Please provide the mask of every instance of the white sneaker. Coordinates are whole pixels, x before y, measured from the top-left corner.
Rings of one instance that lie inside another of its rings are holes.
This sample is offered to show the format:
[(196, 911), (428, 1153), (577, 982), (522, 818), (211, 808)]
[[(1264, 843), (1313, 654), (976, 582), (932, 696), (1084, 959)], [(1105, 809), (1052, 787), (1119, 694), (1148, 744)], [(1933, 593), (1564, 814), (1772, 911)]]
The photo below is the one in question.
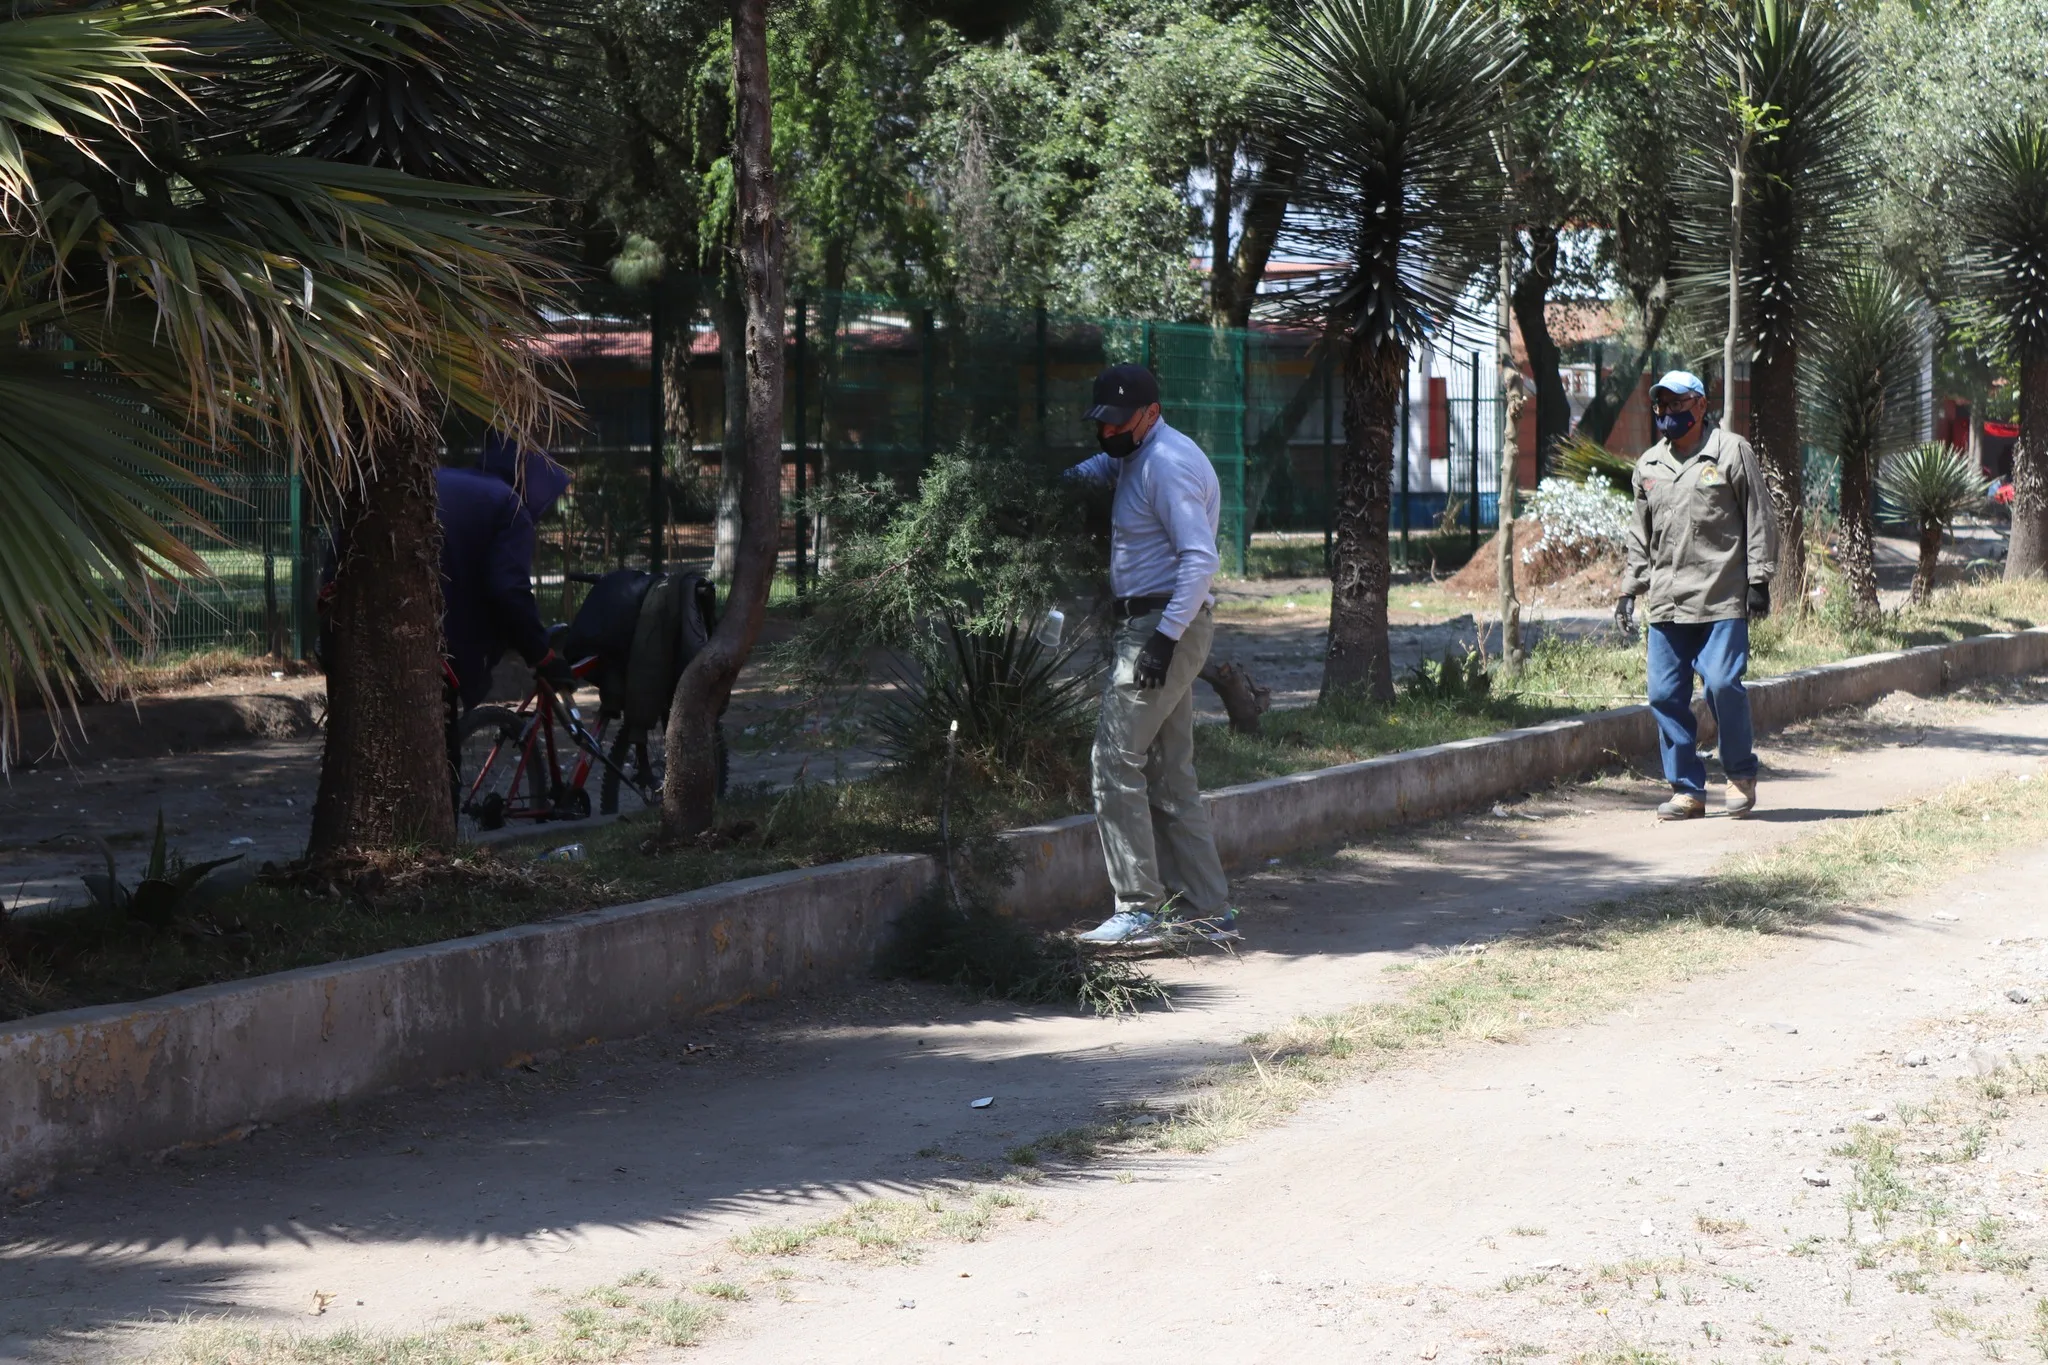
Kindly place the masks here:
[(1161, 941), (1157, 917), (1151, 913), (1133, 910), (1119, 910), (1094, 929), (1076, 936), (1079, 942), (1136, 946), (1156, 944)]

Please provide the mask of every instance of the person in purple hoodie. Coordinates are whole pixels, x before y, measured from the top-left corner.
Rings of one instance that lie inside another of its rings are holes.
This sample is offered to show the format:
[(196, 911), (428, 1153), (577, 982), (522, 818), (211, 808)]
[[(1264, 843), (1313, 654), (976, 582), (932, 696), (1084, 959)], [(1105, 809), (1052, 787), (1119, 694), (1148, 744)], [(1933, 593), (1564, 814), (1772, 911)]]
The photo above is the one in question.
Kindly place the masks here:
[(566, 696), (576, 685), (569, 663), (552, 649), (531, 587), (537, 525), (553, 508), (569, 484), (569, 473), (542, 452), (523, 449), (496, 432), (486, 438), (480, 468), (442, 467), (437, 474), (438, 514), (442, 531), (443, 641), (462, 709), (475, 706), (488, 695), (493, 667), (508, 648), (517, 651), (553, 689)]

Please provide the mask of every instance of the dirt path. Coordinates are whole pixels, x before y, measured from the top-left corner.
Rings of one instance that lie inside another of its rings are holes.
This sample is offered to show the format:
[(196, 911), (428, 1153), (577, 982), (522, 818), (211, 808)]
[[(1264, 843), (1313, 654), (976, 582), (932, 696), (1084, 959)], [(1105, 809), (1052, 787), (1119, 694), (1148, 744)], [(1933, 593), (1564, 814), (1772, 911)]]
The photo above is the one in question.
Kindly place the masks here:
[[(1767, 1350), (1826, 1345), (1836, 1359), (1963, 1359), (1950, 1311), (2026, 1350), (2027, 1276), (1939, 1275), (1916, 1294), (1852, 1263), (1839, 1193), (1800, 1180), (1819, 1163), (1855, 1114), (1937, 1094), (1970, 1068), (1969, 1047), (2039, 1044), (2042, 1008), (2003, 1001), (2008, 987), (2044, 988), (2038, 888), (2048, 859), (2026, 850), (1999, 876), (1967, 877), (1938, 895), (1787, 942), (1754, 967), (1651, 998), (1598, 1024), (1508, 1047), (1461, 1049), (1325, 1096), (1288, 1123), (1206, 1156), (1092, 1163), (1042, 1176), (1004, 1160), (1019, 1144), (1178, 1092), (1257, 1029), (1394, 993), (1387, 966), (1519, 926), (1972, 777), (2038, 768), (2048, 749), (2048, 706), (1889, 701), (1867, 723), (1826, 725), (1767, 743), (1765, 807), (1757, 820), (1658, 827), (1645, 813), (1655, 785), (1623, 778), (1542, 794), (1521, 807), (1543, 820), (1482, 816), (1267, 870), (1239, 884), (1252, 932), (1244, 957), (1170, 964), (1180, 1007), (1121, 1023), (981, 1006), (902, 986), (746, 1012), (505, 1075), (291, 1123), (162, 1162), (72, 1178), (0, 1213), (0, 1362), (168, 1351), (180, 1314), (224, 1314), (285, 1331), (416, 1331), (504, 1313), (544, 1320), (608, 1283), (701, 1284), (727, 1319), (691, 1357), (712, 1360), (1292, 1360), (1338, 1347), (1337, 1358), (1472, 1360), (1539, 1346), (1558, 1359), (1644, 1344), (1673, 1359), (1768, 1359)], [(866, 1197), (913, 1198), (959, 1180), (1007, 1193), (983, 1241), (934, 1243), (914, 1265), (739, 1254), (734, 1234), (831, 1215)], [(2037, 1101), (1992, 1124), (1956, 1195), (2031, 1231), (2048, 1122)], [(1811, 1257), (1782, 1254), (1810, 1234), (1836, 1239)], [(1902, 1069), (1907, 1048), (1931, 1049), (1934, 1066)]]

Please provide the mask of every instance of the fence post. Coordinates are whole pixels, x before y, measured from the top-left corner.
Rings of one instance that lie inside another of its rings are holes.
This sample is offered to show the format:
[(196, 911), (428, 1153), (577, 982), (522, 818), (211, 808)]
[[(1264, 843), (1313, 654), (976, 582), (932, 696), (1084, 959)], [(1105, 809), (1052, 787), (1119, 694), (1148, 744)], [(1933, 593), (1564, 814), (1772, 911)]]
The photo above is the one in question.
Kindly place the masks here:
[(292, 616), (293, 658), (303, 659), (307, 656), (308, 575), (302, 524), (304, 513), (301, 474), (294, 459), (289, 475), (290, 552), (293, 580), (293, 609)]
[(1401, 405), (1400, 482), (1401, 504), (1400, 528), (1401, 536), (1401, 566), (1405, 572), (1410, 566), (1410, 530), (1409, 473), (1410, 459), (1412, 374), (1404, 365), (1404, 379)]
[(1334, 427), (1334, 374), (1337, 367), (1335, 335), (1325, 333), (1325, 345), (1332, 349), (1323, 367), (1322, 420), (1323, 513), (1324, 531), (1325, 575), (1333, 573), (1333, 542), (1335, 498), (1333, 449)]
[(796, 507), (794, 517), (795, 559), (795, 589), (798, 597), (805, 596), (806, 586), (808, 520), (803, 503), (807, 490), (807, 397), (805, 380), (807, 344), (807, 301), (800, 297), (795, 304), (793, 385), (794, 395), (794, 443)]
[(1469, 555), (1476, 555), (1479, 543), (1480, 522), (1479, 493), (1480, 450), (1479, 445), (1480, 417), (1480, 355), (1475, 349), (1471, 358), (1471, 415), (1468, 433), (1470, 452), (1470, 505), (1468, 509), (1469, 537)]
[(1048, 313), (1042, 301), (1035, 309), (1036, 381), (1036, 421), (1041, 457), (1050, 449), (1048, 426), (1049, 358)]
[[(1237, 571), (1241, 574), (1249, 572), (1249, 545), (1257, 509), (1245, 505), (1244, 500), (1252, 442), (1247, 438), (1252, 412), (1249, 331), (1239, 332), (1238, 350), (1239, 354), (1241, 409), (1238, 422), (1240, 455), (1237, 465), (1238, 500), (1241, 508)], [(1285, 459), (1287, 451), (1283, 444), (1281, 455)], [(1270, 480), (1262, 487), (1271, 487)]]
[(935, 374), (934, 344), (935, 340), (934, 313), (932, 308), (924, 307), (920, 315), (920, 345), (922, 373), (921, 420), (921, 444), (924, 462), (928, 465), (934, 454), (935, 436), (934, 386)]
[(663, 452), (666, 424), (663, 341), (661, 309), (661, 281), (658, 276), (650, 286), (649, 309), (650, 348), (650, 434), (648, 464), (648, 555), (651, 572), (659, 575), (665, 567), (665, 525), (666, 515)]

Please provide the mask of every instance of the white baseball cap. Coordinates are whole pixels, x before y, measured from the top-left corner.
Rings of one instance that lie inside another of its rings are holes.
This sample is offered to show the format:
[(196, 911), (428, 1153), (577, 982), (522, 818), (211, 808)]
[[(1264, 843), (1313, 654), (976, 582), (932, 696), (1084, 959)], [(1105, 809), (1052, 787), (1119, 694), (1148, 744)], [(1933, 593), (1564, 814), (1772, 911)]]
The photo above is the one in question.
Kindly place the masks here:
[(1652, 396), (1661, 391), (1676, 395), (1680, 394), (1705, 397), (1706, 389), (1700, 378), (1691, 372), (1682, 370), (1673, 370), (1664, 374), (1651, 388)]

